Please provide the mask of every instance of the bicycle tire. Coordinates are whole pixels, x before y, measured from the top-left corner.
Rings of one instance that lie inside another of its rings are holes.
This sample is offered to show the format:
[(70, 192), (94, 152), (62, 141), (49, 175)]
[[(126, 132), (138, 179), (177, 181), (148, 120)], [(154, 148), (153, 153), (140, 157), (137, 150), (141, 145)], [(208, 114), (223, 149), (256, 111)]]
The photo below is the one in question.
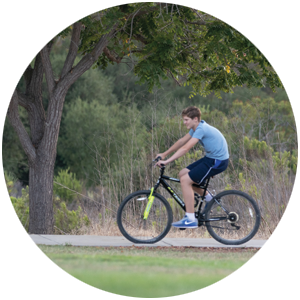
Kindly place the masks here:
[[(226, 219), (219, 221), (204, 221), (208, 231), (213, 238), (221, 243), (228, 245), (237, 245), (244, 244), (255, 236), (260, 226), (261, 216), (258, 205), (252, 197), (243, 192), (235, 190), (230, 190), (219, 193), (208, 204), (205, 214), (205, 220), (222, 217), (226, 217)], [(226, 209), (229, 214), (223, 211), (222, 207)], [(221, 206), (216, 202), (218, 201), (221, 205)]]
[(146, 206), (148, 202), (148, 198), (150, 194), (150, 190), (141, 190), (128, 195), (121, 203), (118, 209), (117, 216), (117, 222), (119, 229), (125, 238), (134, 243), (141, 244), (152, 244), (157, 242), (164, 238), (170, 230), (173, 219), (173, 215), (171, 207), (167, 200), (161, 195), (157, 193), (153, 193), (154, 199), (148, 218), (144, 221), (143, 217)]

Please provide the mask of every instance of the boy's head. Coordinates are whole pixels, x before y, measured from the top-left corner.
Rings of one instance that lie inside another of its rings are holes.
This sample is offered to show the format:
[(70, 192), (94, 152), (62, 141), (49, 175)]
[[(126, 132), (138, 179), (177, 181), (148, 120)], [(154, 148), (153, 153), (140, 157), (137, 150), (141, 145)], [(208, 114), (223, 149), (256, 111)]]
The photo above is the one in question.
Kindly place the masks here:
[(197, 116), (199, 123), (201, 120), (201, 113), (200, 109), (194, 106), (189, 106), (191, 107), (188, 107), (182, 111), (182, 117), (186, 116), (192, 119), (196, 118)]

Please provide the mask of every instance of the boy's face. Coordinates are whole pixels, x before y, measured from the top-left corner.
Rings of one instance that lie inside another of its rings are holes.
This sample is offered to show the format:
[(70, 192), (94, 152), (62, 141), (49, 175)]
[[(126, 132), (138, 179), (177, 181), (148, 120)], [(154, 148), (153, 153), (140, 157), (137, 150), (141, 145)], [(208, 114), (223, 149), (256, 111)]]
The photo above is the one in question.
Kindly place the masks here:
[(183, 121), (184, 125), (188, 128), (186, 129), (190, 129), (192, 128), (194, 129), (198, 126), (199, 122), (198, 118), (196, 117), (193, 119), (190, 118), (186, 116), (183, 116)]

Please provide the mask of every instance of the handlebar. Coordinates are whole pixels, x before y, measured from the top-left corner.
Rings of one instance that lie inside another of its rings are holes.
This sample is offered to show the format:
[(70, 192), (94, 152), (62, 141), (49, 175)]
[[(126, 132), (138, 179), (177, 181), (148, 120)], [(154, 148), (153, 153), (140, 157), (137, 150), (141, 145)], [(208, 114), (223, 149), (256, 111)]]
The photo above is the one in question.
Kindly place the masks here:
[[(162, 159), (159, 155), (157, 158), (152, 161), (155, 162), (155, 163)], [(164, 163), (163, 165), (162, 163), (162, 167), (165, 167)]]
[(155, 161), (155, 163), (162, 159), (159, 155), (158, 157), (153, 160), (154, 163)]
[[(162, 176), (164, 172), (165, 168), (165, 166), (166, 165), (162, 164), (160, 169), (161, 175)], [(152, 161), (155, 162), (155, 163), (162, 159), (159, 155), (157, 158)]]

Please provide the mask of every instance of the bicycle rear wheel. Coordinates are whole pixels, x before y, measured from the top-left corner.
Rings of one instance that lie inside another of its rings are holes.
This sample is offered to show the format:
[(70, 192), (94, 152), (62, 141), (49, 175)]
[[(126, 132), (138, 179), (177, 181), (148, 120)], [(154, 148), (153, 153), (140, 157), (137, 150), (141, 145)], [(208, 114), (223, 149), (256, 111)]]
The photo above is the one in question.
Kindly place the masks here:
[(245, 193), (240, 191), (230, 190), (232, 191), (225, 191), (215, 196), (208, 205), (205, 215), (205, 220), (211, 220), (205, 222), (208, 231), (213, 238), (222, 243), (228, 245), (240, 245), (250, 240), (258, 231), (260, 224), (261, 215), (257, 204), (252, 197)]
[(150, 212), (146, 220), (144, 220), (144, 212), (148, 202), (148, 198), (150, 194), (150, 190), (143, 190), (131, 194), (124, 199), (120, 205), (117, 214), (117, 222), (120, 230), (124, 237), (134, 243), (142, 243), (151, 244), (157, 242), (166, 236), (170, 229), (173, 218), (172, 210), (170, 205), (164, 197), (157, 193), (153, 193), (154, 199)]

